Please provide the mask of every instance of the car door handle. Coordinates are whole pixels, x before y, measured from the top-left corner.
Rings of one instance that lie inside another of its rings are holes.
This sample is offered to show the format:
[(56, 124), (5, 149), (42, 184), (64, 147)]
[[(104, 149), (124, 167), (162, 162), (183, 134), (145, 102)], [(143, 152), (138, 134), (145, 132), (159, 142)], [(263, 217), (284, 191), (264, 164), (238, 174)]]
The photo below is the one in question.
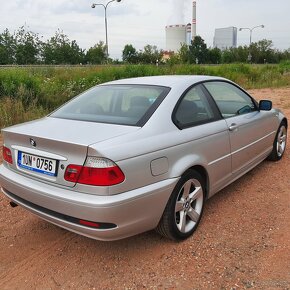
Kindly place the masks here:
[(229, 131), (237, 131), (238, 127), (239, 126), (235, 123), (232, 123), (229, 127)]

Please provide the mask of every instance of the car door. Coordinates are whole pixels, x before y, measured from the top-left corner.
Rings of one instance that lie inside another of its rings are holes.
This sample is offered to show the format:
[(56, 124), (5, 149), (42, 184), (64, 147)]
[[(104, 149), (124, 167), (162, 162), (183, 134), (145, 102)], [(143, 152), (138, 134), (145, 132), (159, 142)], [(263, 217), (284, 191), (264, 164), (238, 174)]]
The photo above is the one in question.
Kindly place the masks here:
[(252, 167), (252, 166), (265, 158), (267, 153), (272, 146), (273, 136), (275, 133), (274, 123), (272, 119), (273, 115), (271, 112), (259, 111), (256, 102), (247, 94), (243, 90), (231, 83), (219, 81), (203, 83), (215, 101), (221, 113), (227, 124), (230, 135), (231, 152), (232, 160), (232, 173), (238, 175)]
[(183, 95), (179, 101), (173, 113), (173, 121), (180, 130), (180, 138), (182, 138), (184, 145), (184, 149), (179, 153), (183, 156), (193, 156), (195, 159), (191, 165), (200, 165), (205, 166), (209, 177), (210, 183), (209, 193), (211, 194), (216, 192), (227, 184), (231, 178), (231, 164), (230, 145), (229, 134), (226, 122), (222, 119), (218, 110), (214, 102), (209, 96), (201, 85), (197, 85), (188, 89)]

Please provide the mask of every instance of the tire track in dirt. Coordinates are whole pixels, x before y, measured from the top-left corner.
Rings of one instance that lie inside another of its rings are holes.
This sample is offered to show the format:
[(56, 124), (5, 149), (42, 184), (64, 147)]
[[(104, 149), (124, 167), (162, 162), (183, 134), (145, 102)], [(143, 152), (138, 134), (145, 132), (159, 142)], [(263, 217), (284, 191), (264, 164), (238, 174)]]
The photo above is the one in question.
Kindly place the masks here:
[(65, 232), (62, 236), (55, 241), (52, 242), (44, 248), (38, 249), (31, 255), (25, 258), (20, 262), (0, 275), (0, 289), (12, 289), (11, 286), (7, 286), (13, 281), (13, 284), (21, 284), (23, 281), (23, 277), (25, 277), (27, 272), (31, 271), (31, 269), (35, 269), (40, 261), (44, 261), (53, 253), (59, 248), (63, 246), (63, 244), (70, 242), (77, 237), (73, 233)]

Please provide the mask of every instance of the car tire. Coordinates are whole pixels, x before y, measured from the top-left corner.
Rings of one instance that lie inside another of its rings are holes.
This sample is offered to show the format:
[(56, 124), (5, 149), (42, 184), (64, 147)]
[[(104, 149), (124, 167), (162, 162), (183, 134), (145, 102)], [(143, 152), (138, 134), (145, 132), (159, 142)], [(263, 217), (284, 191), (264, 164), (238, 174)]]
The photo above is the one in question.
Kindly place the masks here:
[(279, 127), (273, 144), (273, 148), (271, 153), (270, 154), (267, 159), (271, 161), (277, 161), (281, 159), (282, 158), (286, 148), (287, 136), (287, 127), (285, 122), (283, 120)]
[(205, 195), (205, 182), (200, 173), (194, 170), (188, 170), (180, 179), (174, 189), (169, 199), (161, 219), (156, 229), (158, 233), (167, 238), (178, 241), (183, 240), (191, 236), (196, 229), (200, 221), (204, 207)]

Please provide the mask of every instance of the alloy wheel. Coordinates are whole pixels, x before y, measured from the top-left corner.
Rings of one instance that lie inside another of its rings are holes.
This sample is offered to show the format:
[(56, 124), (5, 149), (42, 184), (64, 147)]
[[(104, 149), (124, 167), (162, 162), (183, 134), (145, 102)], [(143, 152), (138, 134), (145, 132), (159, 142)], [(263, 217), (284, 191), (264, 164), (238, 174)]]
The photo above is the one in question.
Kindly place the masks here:
[(281, 126), (279, 132), (277, 136), (277, 142), (276, 144), (277, 154), (280, 158), (282, 156), (285, 150), (286, 146), (287, 135), (287, 131), (285, 126)]
[(199, 221), (203, 206), (203, 202), (204, 196), (202, 187), (200, 183), (197, 179), (188, 179), (181, 188), (177, 197), (175, 208), (175, 221), (177, 227), (181, 233), (187, 233), (191, 231)]

